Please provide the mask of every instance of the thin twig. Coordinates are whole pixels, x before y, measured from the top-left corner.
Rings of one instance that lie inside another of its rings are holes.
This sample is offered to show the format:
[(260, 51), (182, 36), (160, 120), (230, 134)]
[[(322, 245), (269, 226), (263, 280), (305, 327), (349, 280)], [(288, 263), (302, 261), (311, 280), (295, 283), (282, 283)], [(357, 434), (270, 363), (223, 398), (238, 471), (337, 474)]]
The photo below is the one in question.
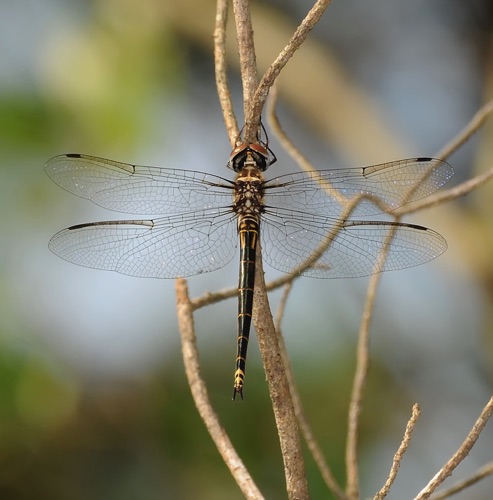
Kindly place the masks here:
[(407, 205), (393, 211), (392, 214), (400, 217), (409, 214), (432, 207), (437, 206), (452, 201), (468, 194), (472, 191), (483, 185), (493, 177), (493, 166), (489, 171), (463, 182), (455, 187), (418, 201), (410, 203)]
[[(202, 295), (193, 299), (191, 303), (193, 310), (196, 310), (221, 301), (235, 297), (237, 297), (238, 290), (237, 286), (232, 286), (216, 292), (206, 292)], [(266, 284), (266, 290), (271, 291), (281, 287), (291, 282), (300, 277), (299, 275), (287, 274)]]
[[(467, 194), (488, 181), (493, 175), (493, 169), (481, 175), (479, 175), (451, 189), (437, 193), (433, 196), (409, 204), (393, 211), (393, 214), (401, 216), (451, 201)], [(470, 138), (479, 130), (493, 111), (493, 100), (490, 100), (479, 109), (471, 119), (456, 136), (443, 147), (436, 155), (437, 158), (443, 159), (447, 158), (456, 151)]]
[(187, 378), (196, 407), (226, 465), (229, 469), (246, 498), (255, 499), (264, 499), (234, 448), (225, 430), (221, 425), (218, 418), (211, 405), (205, 384), (200, 373), (199, 355), (197, 350), (192, 309), (189, 298), (186, 279), (176, 279), (177, 312), (182, 345), (182, 352)]
[(279, 337), (281, 337), (281, 325), (285, 310), (287, 305), (287, 301), (292, 290), (292, 282), (286, 283), (286, 285), (280, 301), (275, 321), (275, 329), (278, 333)]
[[(278, 86), (276, 82), (272, 88), (270, 98), (267, 103), (267, 116), (269, 124), (282, 146), (285, 150), (297, 164), (301, 170), (314, 174), (314, 180), (326, 191), (327, 195), (341, 203), (341, 205), (347, 202), (347, 197), (326, 181), (321, 181), (316, 175), (319, 171), (301, 152), (283, 129), (276, 113), (276, 103), (278, 95)], [(382, 208), (382, 212), (388, 211), (388, 207), (385, 206), (380, 199), (373, 197), (372, 200), (374, 203)]]
[(450, 459), (420, 492), (415, 498), (415, 500), (421, 500), (429, 498), (434, 491), (444, 482), (447, 477), (451, 475), (454, 470), (466, 457), (476, 442), (489, 419), (493, 413), (493, 398), (491, 398), (481, 413), (468, 435), (455, 454)]
[[(346, 490), (346, 494), (349, 499), (357, 499), (359, 495), (359, 486), (357, 454), (358, 450), (359, 424), (362, 407), (363, 395), (369, 369), (369, 335), (370, 325), (376, 297), (377, 288), (381, 278), (381, 272), (371, 276), (367, 292), (359, 330), (356, 356), (357, 360), (348, 414), (348, 425), (346, 449), (346, 471), (347, 475)], [(384, 260), (387, 253), (389, 239), (388, 238), (379, 259), (379, 266)], [(389, 233), (393, 236), (393, 232)]]
[(288, 283), (281, 298), (280, 304), (276, 318), (276, 329), (282, 356), (284, 369), (287, 377), (295, 413), (301, 432), (319, 470), (329, 490), (333, 493), (335, 497), (341, 500), (345, 499), (345, 494), (338, 484), (326, 460), (312, 430), (302, 406), (301, 399), (297, 387), (281, 329), (281, 324), (288, 297), (292, 287), (292, 283)]
[(278, 98), (279, 90), (278, 80), (276, 80), (272, 86), (266, 108), (266, 114), (269, 125), (283, 148), (292, 158), (301, 170), (308, 172), (317, 172), (317, 170), (313, 164), (308, 161), (308, 160), (296, 146), (283, 129), (279, 119), (277, 115), (276, 108)]
[(226, 44), (226, 29), (228, 14), (228, 0), (217, 0), (215, 29), (213, 37), (214, 39), (214, 62), (216, 83), (217, 91), (227, 133), (232, 147), (234, 147), (235, 141), (239, 133), (238, 125), (234, 111), (231, 95), (227, 82)]
[(493, 111), (493, 101), (492, 99), (480, 108), (467, 125), (448, 143), (437, 153), (436, 157), (442, 159), (446, 159), (457, 150), (473, 135), (480, 129), (488, 117)]
[(254, 105), (254, 95), (258, 80), (253, 32), (249, 4), (248, 0), (233, 0), (233, 8), (236, 27), (239, 55), (241, 76), (243, 88), (243, 92), (245, 123), (244, 136), (245, 142), (255, 142), (260, 124), (260, 114), (255, 121), (246, 119), (251, 116), (251, 110)]
[[(358, 447), (360, 416), (362, 411), (363, 396), (368, 374), (370, 361), (369, 347), (370, 333), (370, 326), (375, 305), (377, 291), (381, 276), (392, 240), (397, 229), (395, 225), (387, 235), (375, 266), (374, 273), (371, 277), (368, 287), (359, 330), (356, 357), (356, 366), (348, 413), (348, 425), (346, 449), (346, 469), (347, 475), (346, 494), (349, 499), (357, 499), (359, 495), (358, 459)], [(397, 217), (394, 222), (400, 222)]]
[(266, 376), (279, 438), (284, 467), (288, 499), (303, 499), (308, 498), (308, 486), (305, 471), (301, 442), (287, 377), (284, 367), (277, 334), (274, 327), (266, 290), (262, 265), (260, 241), (257, 247), (257, 263), (255, 273), (255, 282), (253, 312), (253, 317), (263, 364)]
[(420, 415), (420, 409), (418, 404), (414, 404), (412, 410), (412, 414), (407, 424), (403, 439), (394, 457), (388, 478), (381, 490), (375, 495), (374, 500), (381, 500), (387, 496), (391, 487), (395, 480), (404, 454), (407, 450), (411, 441), (411, 436)]
[(479, 469), (476, 473), (469, 478), (459, 482), (455, 485), (431, 497), (432, 500), (442, 500), (448, 498), (487, 477), (493, 474), (493, 461), (484, 466)]
[(254, 104), (252, 108), (248, 109), (247, 122), (251, 121), (254, 123), (259, 120), (267, 98), (270, 89), (283, 68), (301, 45), (304, 41), (309, 33), (320, 19), (332, 0), (318, 0), (298, 27), (288, 43), (268, 69), (263, 76), (259, 85), (255, 92)]

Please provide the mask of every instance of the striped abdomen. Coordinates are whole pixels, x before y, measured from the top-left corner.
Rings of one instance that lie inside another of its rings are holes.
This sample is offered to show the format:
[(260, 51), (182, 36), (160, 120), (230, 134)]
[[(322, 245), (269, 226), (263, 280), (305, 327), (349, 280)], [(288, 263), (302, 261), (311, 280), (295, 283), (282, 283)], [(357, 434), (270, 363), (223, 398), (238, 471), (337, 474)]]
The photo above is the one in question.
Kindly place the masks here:
[(255, 269), (256, 249), (259, 233), (259, 224), (258, 217), (253, 214), (240, 216), (238, 223), (238, 229), (240, 244), (240, 267), (238, 293), (238, 326), (237, 347), (236, 368), (234, 378), (234, 385), (233, 400), (238, 392), (243, 399), (243, 384), (245, 375), (246, 359), (252, 315)]

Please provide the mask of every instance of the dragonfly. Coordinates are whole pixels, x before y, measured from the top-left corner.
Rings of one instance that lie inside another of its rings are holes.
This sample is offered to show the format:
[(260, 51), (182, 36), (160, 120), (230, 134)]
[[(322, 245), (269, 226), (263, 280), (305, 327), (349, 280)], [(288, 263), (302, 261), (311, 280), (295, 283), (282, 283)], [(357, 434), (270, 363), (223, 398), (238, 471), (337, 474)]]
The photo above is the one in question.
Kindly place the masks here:
[[(257, 242), (261, 239), (263, 260), (274, 269), (287, 273), (296, 273), (315, 278), (347, 278), (368, 276), (377, 272), (404, 269), (430, 261), (446, 251), (447, 243), (440, 234), (424, 226), (396, 221), (374, 220), (369, 217), (394, 210), (408, 203), (424, 198), (441, 188), (453, 175), (453, 168), (443, 160), (432, 158), (414, 158), (355, 168), (344, 168), (284, 174), (265, 181), (264, 172), (277, 160), (264, 137), (258, 137), (256, 142), (237, 142), (226, 165), (237, 174), (233, 180), (203, 172), (129, 164), (82, 154), (67, 154), (56, 156), (47, 162), (45, 169), (50, 178), (63, 189), (107, 209), (147, 217), (141, 219), (100, 221), (74, 225), (57, 233), (49, 242), (49, 248), (58, 256), (77, 265), (146, 278), (172, 278), (187, 277), (217, 270), (233, 260), (239, 242), (240, 256), (238, 294), (237, 345), (232, 400), (238, 395), (243, 399), (246, 360), (252, 317)], [(316, 251), (320, 254), (310, 267), (299, 268)], [(383, 265), (377, 267), (384, 246), (388, 251)], [(323, 247), (328, 235), (332, 236), (330, 245)], [(351, 206), (350, 217), (340, 217)], [(386, 243), (391, 232), (391, 244)]]

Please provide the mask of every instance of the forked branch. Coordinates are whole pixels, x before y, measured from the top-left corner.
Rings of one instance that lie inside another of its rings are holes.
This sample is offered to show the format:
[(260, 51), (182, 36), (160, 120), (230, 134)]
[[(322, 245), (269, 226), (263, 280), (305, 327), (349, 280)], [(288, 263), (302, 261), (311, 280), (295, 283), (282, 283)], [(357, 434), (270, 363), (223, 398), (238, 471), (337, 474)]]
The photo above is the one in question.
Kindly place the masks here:
[(331, 0), (318, 0), (300, 24), (289, 41), (288, 43), (268, 69), (263, 76), (259, 85), (255, 92), (255, 96), (252, 107), (248, 111), (246, 123), (254, 123), (259, 120), (265, 104), (270, 89), (274, 84), (281, 71), (294, 54), (305, 40), (309, 33), (320, 19), (331, 2)]
[(447, 477), (451, 475), (454, 470), (467, 456), (478, 439), (487, 422), (493, 413), (493, 398), (491, 398), (481, 413), (468, 435), (457, 451), (450, 459), (437, 473), (415, 498), (415, 500), (424, 500), (430, 497), (433, 492), (444, 482)]
[(453, 486), (447, 489), (442, 491), (437, 494), (432, 496), (432, 500), (443, 500), (450, 497), (455, 494), (475, 484), (481, 480), (489, 476), (493, 475), (493, 462), (491, 462), (480, 468), (477, 472), (470, 477), (464, 480), (459, 482)]
[(209, 399), (205, 383), (200, 373), (199, 355), (197, 349), (193, 317), (193, 310), (190, 304), (186, 280), (179, 278), (176, 282), (177, 310), (182, 347), (182, 351), (187, 378), (195, 404), (200, 415), (219, 452), (245, 497), (251, 499), (262, 499), (263, 497), (233, 446), (225, 430), (221, 425), (217, 415), (213, 409)]

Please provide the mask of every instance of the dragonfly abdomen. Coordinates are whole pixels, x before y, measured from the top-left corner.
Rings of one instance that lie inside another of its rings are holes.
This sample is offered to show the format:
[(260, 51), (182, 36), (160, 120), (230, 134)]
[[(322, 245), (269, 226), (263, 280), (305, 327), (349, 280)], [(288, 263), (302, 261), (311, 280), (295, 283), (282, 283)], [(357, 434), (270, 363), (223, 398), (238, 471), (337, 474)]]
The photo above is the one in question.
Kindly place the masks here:
[(238, 221), (238, 231), (240, 243), (240, 267), (238, 293), (238, 326), (237, 347), (236, 368), (234, 378), (234, 385), (233, 400), (238, 392), (243, 399), (243, 384), (245, 376), (247, 350), (252, 318), (253, 298), (255, 279), (256, 249), (259, 233), (259, 221), (257, 216), (253, 214), (249, 214), (240, 217)]

